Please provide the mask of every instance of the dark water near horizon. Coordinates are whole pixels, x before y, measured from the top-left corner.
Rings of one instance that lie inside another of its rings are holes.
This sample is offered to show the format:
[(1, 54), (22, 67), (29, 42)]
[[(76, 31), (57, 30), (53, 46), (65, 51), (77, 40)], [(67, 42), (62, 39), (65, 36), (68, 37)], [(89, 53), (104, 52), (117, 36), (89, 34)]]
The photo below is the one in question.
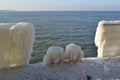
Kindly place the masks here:
[(97, 49), (94, 44), (94, 38), (97, 25), (99, 21), (104, 20), (120, 20), (120, 12), (118, 11), (0, 11), (0, 23), (9, 23), (24, 22), (28, 22), (33, 23), (36, 29), (35, 34), (36, 34), (35, 39), (33, 55), (31, 56), (36, 56), (34, 55), (38, 54), (43, 56), (48, 48), (49, 47), (55, 45), (65, 48), (66, 45), (70, 43), (75, 43), (81, 46), (83, 50), (85, 53), (85, 57), (94, 56), (98, 55), (97, 54)]

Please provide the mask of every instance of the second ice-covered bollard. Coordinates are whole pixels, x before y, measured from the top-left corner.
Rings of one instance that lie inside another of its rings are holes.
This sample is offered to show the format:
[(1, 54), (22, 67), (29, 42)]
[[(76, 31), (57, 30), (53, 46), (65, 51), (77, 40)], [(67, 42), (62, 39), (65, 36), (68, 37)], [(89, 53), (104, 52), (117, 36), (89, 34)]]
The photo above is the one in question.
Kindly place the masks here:
[(34, 30), (35, 30), (33, 25), (29, 23), (21, 22), (19, 23), (0, 23), (0, 68), (9, 67), (17, 66), (20, 65), (24, 65), (29, 64), (29, 60), (31, 56), (31, 54), (33, 50), (34, 34)]
[(95, 37), (95, 43), (98, 48), (98, 57), (100, 58), (107, 57), (111, 57), (120, 56), (120, 21), (103, 21), (99, 22), (96, 32)]

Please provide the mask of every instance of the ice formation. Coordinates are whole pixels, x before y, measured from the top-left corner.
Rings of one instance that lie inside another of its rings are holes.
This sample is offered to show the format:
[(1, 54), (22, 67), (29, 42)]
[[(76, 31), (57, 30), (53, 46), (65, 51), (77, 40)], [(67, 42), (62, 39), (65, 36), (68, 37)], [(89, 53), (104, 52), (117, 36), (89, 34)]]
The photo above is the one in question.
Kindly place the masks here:
[(33, 49), (34, 35), (34, 30), (35, 30), (33, 25), (29, 23), (21, 22), (19, 23), (0, 23), (0, 68), (9, 67), (17, 66), (20, 65), (24, 65), (29, 64), (29, 59), (31, 58), (31, 54)]
[(47, 53), (44, 57), (43, 62), (44, 67), (45, 66), (49, 65), (53, 63), (54, 64), (56, 64), (62, 61), (63, 58), (62, 57), (64, 53), (64, 49), (62, 47), (56, 46), (51, 46), (50, 48), (49, 46)]
[(105, 64), (103, 67), (105, 74), (110, 74), (110, 70)]
[(120, 55), (120, 21), (103, 21), (99, 22), (96, 32), (95, 37), (95, 44), (98, 48), (98, 56), (99, 58), (108, 57), (112, 57)]
[(82, 51), (80, 46), (72, 43), (66, 46), (66, 50), (65, 55), (66, 53), (66, 59), (68, 59), (68, 61), (74, 62), (78, 61), (82, 61), (82, 59), (84, 56), (84, 52)]

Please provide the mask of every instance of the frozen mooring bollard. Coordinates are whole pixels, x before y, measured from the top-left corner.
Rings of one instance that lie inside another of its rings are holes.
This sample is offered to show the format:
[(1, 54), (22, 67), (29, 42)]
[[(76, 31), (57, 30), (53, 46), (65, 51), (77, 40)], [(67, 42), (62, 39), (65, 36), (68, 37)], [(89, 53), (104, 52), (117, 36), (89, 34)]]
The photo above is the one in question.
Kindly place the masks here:
[(31, 58), (31, 54), (33, 50), (34, 34), (34, 30), (35, 30), (33, 25), (29, 23), (19, 22), (21, 23), (15, 23), (17, 24), (11, 23), (0, 23), (0, 68), (11, 67), (16, 66), (29, 64), (29, 59)]
[(95, 38), (95, 43), (98, 48), (98, 57), (100, 58), (107, 57), (111, 57), (120, 56), (120, 21), (103, 21), (99, 22), (96, 33)]

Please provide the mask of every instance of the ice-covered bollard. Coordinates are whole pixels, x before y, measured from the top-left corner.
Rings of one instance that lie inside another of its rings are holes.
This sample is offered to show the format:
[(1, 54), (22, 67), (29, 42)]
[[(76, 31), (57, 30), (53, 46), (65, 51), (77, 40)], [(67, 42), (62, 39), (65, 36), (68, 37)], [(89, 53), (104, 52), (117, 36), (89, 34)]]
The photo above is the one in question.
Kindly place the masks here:
[(99, 22), (96, 32), (95, 37), (95, 44), (98, 48), (98, 57), (100, 58), (107, 57), (111, 57), (120, 56), (120, 21), (103, 21)]
[(75, 62), (80, 61), (81, 63), (84, 56), (84, 52), (82, 51), (80, 46), (73, 43), (72, 43), (68, 45), (67, 44), (65, 53), (66, 59), (66, 61), (71, 62)]
[(43, 65), (46, 66), (47, 66), (51, 64), (57, 64), (61, 62), (62, 60), (63, 62), (64, 50), (62, 47), (56, 46), (52, 46), (48, 48), (47, 53), (44, 57), (43, 61)]
[(19, 23), (0, 23), (0, 68), (9, 67), (17, 66), (20, 65), (24, 65), (29, 64), (29, 59), (31, 58), (31, 54), (33, 50), (34, 34), (34, 30), (35, 30), (33, 25), (29, 23), (21, 22)]

